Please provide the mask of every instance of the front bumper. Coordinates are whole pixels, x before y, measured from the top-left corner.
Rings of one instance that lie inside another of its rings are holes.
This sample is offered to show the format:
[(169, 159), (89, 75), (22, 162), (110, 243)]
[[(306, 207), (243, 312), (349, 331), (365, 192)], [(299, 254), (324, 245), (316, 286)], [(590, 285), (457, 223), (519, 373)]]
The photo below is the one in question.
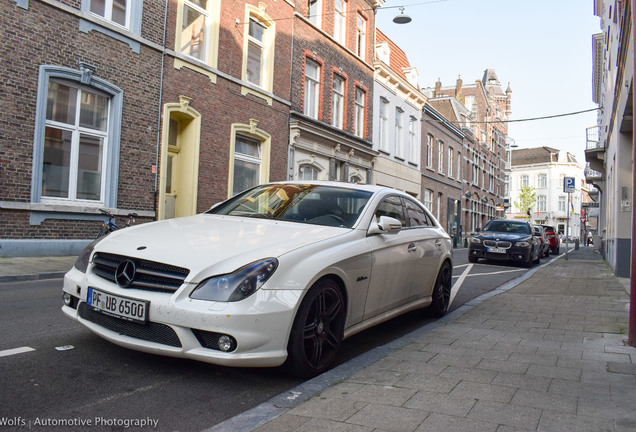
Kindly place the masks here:
[[(121, 346), (140, 351), (168, 356), (186, 358), (225, 366), (266, 367), (282, 365), (287, 357), (287, 340), (297, 307), (302, 295), (302, 290), (271, 290), (261, 289), (245, 300), (231, 303), (196, 300), (187, 297), (192, 288), (184, 285), (174, 294), (122, 288), (115, 284), (91, 274), (85, 274), (74, 268), (65, 275), (63, 291), (73, 296), (70, 305), (61, 307), (64, 313), (104, 339)], [(96, 310), (85, 302), (89, 286), (116, 295), (149, 301), (148, 318), (147, 323), (138, 323), (107, 315)], [(221, 351), (216, 344), (220, 335), (228, 335), (236, 341), (235, 348), (229, 352)]]
[(475, 244), (471, 243), (469, 246), (469, 257), (482, 258), (492, 260), (523, 262), (527, 262), (530, 258), (532, 251), (530, 247), (522, 247), (512, 246), (504, 251), (506, 253), (498, 253), (488, 252), (487, 248), (482, 244)]

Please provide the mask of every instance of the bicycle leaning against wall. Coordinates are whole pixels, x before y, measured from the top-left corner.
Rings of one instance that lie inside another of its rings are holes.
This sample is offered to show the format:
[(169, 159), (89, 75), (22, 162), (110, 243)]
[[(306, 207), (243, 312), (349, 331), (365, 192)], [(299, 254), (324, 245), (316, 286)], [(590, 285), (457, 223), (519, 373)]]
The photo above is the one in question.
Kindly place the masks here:
[(131, 213), (127, 214), (127, 219), (117, 216), (110, 212), (104, 209), (99, 209), (102, 214), (108, 216), (108, 220), (104, 222), (96, 238), (99, 238), (108, 234), (113, 231), (127, 227), (133, 222), (138, 215), (137, 213)]

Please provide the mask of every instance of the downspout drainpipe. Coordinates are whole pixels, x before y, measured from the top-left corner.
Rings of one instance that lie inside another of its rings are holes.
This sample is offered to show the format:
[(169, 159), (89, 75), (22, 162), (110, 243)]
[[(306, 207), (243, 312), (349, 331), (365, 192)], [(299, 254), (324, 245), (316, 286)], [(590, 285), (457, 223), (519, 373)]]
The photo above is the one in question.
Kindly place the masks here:
[[(634, 141), (634, 136), (632, 131), (632, 175), (633, 179), (632, 184), (632, 225), (631, 256), (630, 289), (630, 305), (628, 343), (631, 347), (636, 347), (636, 283), (634, 279), (634, 272), (636, 269), (636, 243), (634, 240), (634, 235), (636, 232), (636, 222), (634, 204), (636, 197), (636, 190), (633, 185), (636, 185), (636, 170), (634, 164), (636, 160), (636, 144)], [(632, 34), (636, 24), (634, 12), (636, 9), (636, 0), (632, 0)], [(632, 37), (632, 49), (634, 52), (634, 70), (636, 70), (636, 50)], [(636, 99), (632, 97), (633, 101), (632, 106), (633, 112), (636, 112)], [(633, 120), (633, 130), (636, 130), (636, 120)], [(632, 92), (634, 87), (633, 77), (632, 79)]]
[(164, 67), (165, 61), (166, 40), (167, 26), (167, 14), (169, 1), (165, 0), (164, 17), (164, 29), (162, 39), (162, 50), (161, 57), (160, 78), (159, 101), (159, 106), (157, 124), (156, 154), (155, 163), (155, 174), (154, 197), (153, 202), (155, 217), (156, 221), (158, 218), (158, 186), (159, 162), (161, 139), (161, 129), (163, 98)]

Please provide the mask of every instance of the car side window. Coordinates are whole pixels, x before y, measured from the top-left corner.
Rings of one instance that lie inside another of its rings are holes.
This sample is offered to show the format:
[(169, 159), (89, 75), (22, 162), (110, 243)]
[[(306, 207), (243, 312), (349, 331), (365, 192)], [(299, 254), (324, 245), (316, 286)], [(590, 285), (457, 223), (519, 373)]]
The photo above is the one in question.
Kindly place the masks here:
[(423, 208), (413, 201), (405, 198), (404, 201), (406, 212), (407, 217), (410, 227), (428, 227), (433, 226), (432, 220)]
[(384, 198), (377, 208), (374, 215), (378, 220), (382, 216), (388, 216), (396, 219), (400, 221), (403, 227), (407, 226), (406, 220), (404, 216), (404, 212), (401, 199), (396, 196), (390, 196)]

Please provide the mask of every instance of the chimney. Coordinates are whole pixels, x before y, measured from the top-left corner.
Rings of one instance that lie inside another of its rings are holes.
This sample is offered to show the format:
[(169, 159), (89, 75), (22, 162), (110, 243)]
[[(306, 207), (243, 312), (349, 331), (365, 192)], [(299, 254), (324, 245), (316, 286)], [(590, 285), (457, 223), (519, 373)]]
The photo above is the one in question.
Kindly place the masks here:
[(434, 97), (437, 97), (441, 95), (441, 81), (439, 77), (438, 76), (438, 80), (435, 85), (435, 90)]
[(456, 82), (455, 97), (459, 97), (458, 96), (462, 90), (463, 82), (461, 78), (461, 75), (458, 75), (458, 78)]

